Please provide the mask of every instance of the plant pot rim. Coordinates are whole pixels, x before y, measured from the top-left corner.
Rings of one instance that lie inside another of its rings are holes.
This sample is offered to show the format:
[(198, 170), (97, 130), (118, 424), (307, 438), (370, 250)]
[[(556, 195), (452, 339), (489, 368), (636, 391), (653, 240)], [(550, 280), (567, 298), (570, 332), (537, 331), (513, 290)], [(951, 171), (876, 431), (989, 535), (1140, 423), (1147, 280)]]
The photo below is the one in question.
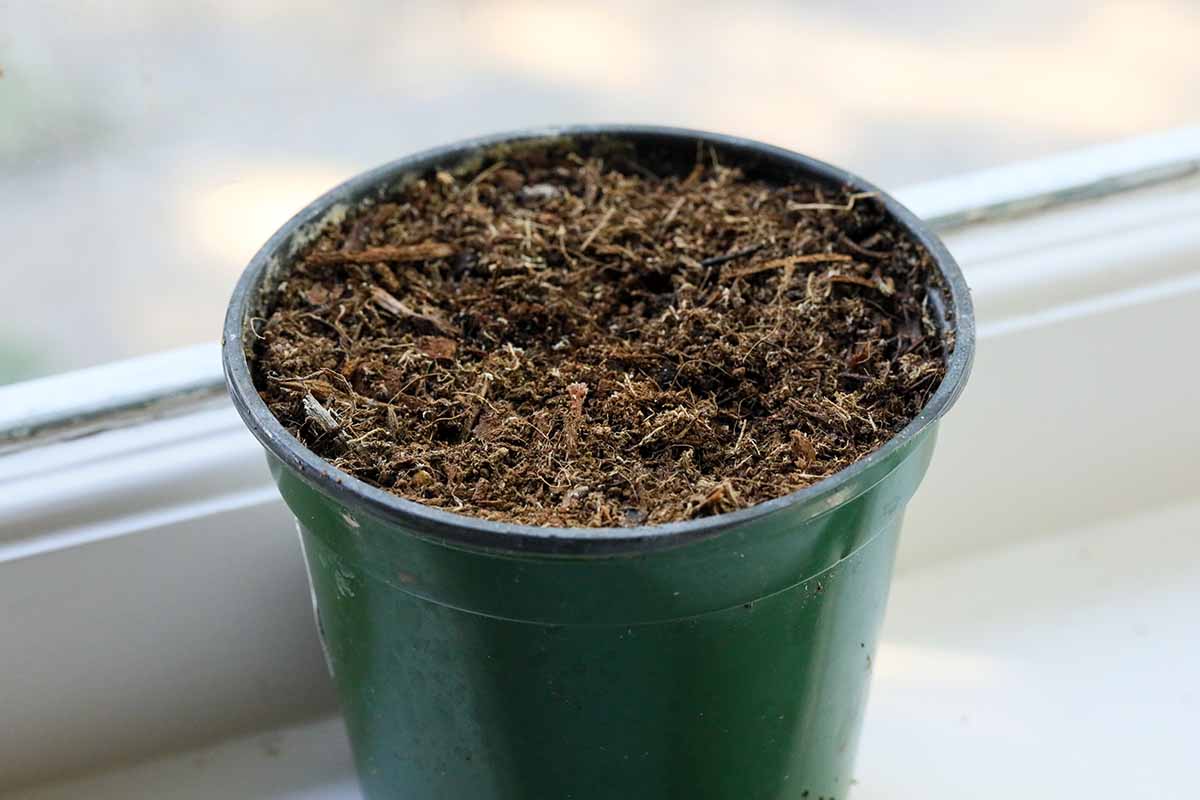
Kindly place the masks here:
[[(812, 518), (859, 495), (873, 484), (872, 468), (909, 443), (942, 416), (960, 396), (971, 368), (975, 345), (974, 315), (969, 290), (959, 266), (934, 233), (916, 216), (887, 193), (849, 172), (803, 155), (752, 140), (690, 129), (635, 125), (585, 125), (521, 130), (466, 140), (398, 159), (356, 176), (325, 193), (285, 223), (252, 258), (235, 287), (226, 315), (222, 340), (223, 367), (231, 397), (244, 422), (270, 455), (318, 489), (351, 509), (364, 511), (421, 535), (455, 545), (524, 553), (603, 555), (635, 554), (705, 539), (782, 510), (811, 509)], [(892, 217), (928, 251), (943, 280), (953, 312), (954, 349), (948, 360), (945, 376), (921, 412), (885, 444), (859, 461), (809, 486), (777, 498), (723, 514), (657, 525), (599, 528), (543, 527), (493, 521), (428, 506), (379, 489), (338, 469), (306, 447), (283, 427), (257, 392), (246, 355), (246, 340), (252, 333), (250, 313), (264, 293), (272, 293), (275, 286), (265, 287), (275, 269), (304, 244), (306, 233), (321, 224), (339, 207), (347, 207), (408, 175), (437, 166), (451, 166), (484, 149), (506, 143), (573, 137), (627, 139), (650, 143), (696, 146), (697, 140), (725, 151), (775, 162), (795, 173), (875, 194)]]

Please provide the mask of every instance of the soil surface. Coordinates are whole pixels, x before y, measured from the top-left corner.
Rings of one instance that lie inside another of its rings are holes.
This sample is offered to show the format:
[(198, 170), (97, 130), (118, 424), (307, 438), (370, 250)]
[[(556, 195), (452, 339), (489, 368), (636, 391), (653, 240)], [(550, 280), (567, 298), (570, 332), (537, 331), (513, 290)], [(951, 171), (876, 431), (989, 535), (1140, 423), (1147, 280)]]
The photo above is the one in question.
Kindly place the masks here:
[(300, 255), (259, 332), (253, 367), (262, 396), (284, 425), (317, 454), (357, 477), (414, 501), (488, 519), (537, 525), (622, 526), (662, 523), (721, 513), (784, 495), (846, 467), (882, 445), (918, 413), (943, 377), (946, 342), (934, 328), (925, 289), (938, 278), (929, 255), (888, 218), (874, 197), (809, 182), (777, 187), (748, 177), (705, 149), (689, 172), (663, 177), (628, 158), (585, 157), (561, 150), (511, 154), (470, 174), (429, 173), (386, 200), (358, 207)]

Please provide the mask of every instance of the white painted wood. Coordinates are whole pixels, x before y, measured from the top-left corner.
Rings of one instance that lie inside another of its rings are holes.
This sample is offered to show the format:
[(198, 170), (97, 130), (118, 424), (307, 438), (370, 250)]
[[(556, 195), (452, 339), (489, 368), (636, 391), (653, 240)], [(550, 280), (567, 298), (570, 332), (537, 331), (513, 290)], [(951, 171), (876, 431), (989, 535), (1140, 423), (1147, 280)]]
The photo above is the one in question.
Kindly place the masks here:
[(923, 217), (945, 227), (956, 226), (979, 220), (1012, 217), (1144, 186), (1151, 186), (1200, 172), (1200, 126), (1165, 131), (1016, 164), (1006, 165), (908, 187), (897, 192), (897, 197)]
[(1196, 611), (1200, 604), (1200, 502), (1193, 502), (1063, 533), (1048, 531), (1015, 547), (982, 553), (903, 574), (894, 588), (866, 720), (854, 800), (933, 798), (985, 800), (1088, 798), (1092, 800), (1183, 800), (1197, 797), (1195, 721), (1200, 710), (1200, 695), (1193, 678), (1200, 673), (1200, 641), (1196, 636)]
[(310, 601), (293, 525), (282, 503), (253, 494), (217, 497), (203, 505), (181, 505), (170, 513), (130, 514), (99, 537), (0, 564), (0, 788), (157, 752), (184, 748), (233, 733), (330, 712), (333, 698), (313, 629)]
[(1200, 176), (1158, 187), (1114, 196), (1008, 221), (977, 224), (944, 234), (945, 241), (962, 265), (973, 291), (981, 324), (986, 327), (1065, 306), (1073, 306), (1103, 295), (1112, 295), (1194, 276), (1200, 268)]
[(311, 722), (272, 729), (233, 738), (213, 745), (78, 779), (63, 781), (2, 795), (5, 800), (129, 800), (136, 797), (157, 800), (319, 800), (361, 800), (341, 719), (333, 716)]
[(1195, 477), (1200, 471), (1200, 428), (1194, 413), (1200, 406), (1200, 370), (1194, 369), (1200, 293), (1200, 181), (1187, 181), (1028, 217), (963, 229), (945, 237), (971, 283), (977, 308), (979, 340), (975, 368), (964, 395), (941, 426), (939, 446), (925, 482), (907, 514), (900, 560), (901, 570), (972, 550), (1009, 544), (1039, 531), (1090, 524), (1198, 495)]
[(203, 344), (0, 387), (0, 453), (22, 447), (32, 440), (39, 442), (68, 436), (75, 437), (128, 424), (156, 419), (184, 409), (193, 410), (222, 395), (220, 351), (216, 344)]
[(144, 521), (200, 515), (192, 506), (219, 503), (228, 495), (259, 491), (265, 500), (274, 500), (261, 449), (245, 430), (230, 404), (224, 400), (219, 407), (141, 424), (80, 440), (46, 445), (0, 459), (0, 563), (78, 545), (142, 527)]

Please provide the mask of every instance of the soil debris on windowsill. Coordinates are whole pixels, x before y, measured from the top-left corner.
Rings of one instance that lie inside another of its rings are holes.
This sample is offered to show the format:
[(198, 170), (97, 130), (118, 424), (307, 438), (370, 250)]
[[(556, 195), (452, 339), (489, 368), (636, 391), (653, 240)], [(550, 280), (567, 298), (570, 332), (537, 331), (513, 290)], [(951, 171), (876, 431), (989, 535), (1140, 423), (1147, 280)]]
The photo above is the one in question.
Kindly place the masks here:
[(483, 518), (536, 525), (619, 526), (661, 523), (726, 512), (787, 494), (844, 468), (881, 446), (919, 412), (941, 380), (948, 348), (931, 319), (925, 291), (938, 278), (929, 254), (894, 223), (873, 196), (815, 183), (775, 185), (751, 178), (706, 152), (682, 175), (620, 158), (558, 150), (509, 153), (471, 175), (431, 172), (382, 202), (364, 203), (302, 252), (278, 292), (252, 356), (256, 383), (272, 411), (307, 446), (342, 470), (413, 501)]

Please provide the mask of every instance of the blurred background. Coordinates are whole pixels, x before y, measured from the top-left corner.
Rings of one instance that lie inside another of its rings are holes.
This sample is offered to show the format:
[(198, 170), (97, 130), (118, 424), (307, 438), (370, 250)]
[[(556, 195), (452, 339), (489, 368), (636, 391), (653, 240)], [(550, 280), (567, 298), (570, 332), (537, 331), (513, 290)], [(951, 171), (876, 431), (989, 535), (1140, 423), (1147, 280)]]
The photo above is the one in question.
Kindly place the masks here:
[(189, 344), (216, 340), (228, 294), (243, 265), (262, 242), (308, 200), (355, 172), (418, 149), (468, 136), (525, 126), (570, 122), (621, 121), (693, 126), (767, 140), (837, 163), (889, 188), (1195, 121), (1200, 114), (1200, 7), (1195, 1), (1050, 0), (984, 4), (926, 0), (843, 2), (367, 2), (323, 4), (291, 0), (0, 2), (0, 383)]

